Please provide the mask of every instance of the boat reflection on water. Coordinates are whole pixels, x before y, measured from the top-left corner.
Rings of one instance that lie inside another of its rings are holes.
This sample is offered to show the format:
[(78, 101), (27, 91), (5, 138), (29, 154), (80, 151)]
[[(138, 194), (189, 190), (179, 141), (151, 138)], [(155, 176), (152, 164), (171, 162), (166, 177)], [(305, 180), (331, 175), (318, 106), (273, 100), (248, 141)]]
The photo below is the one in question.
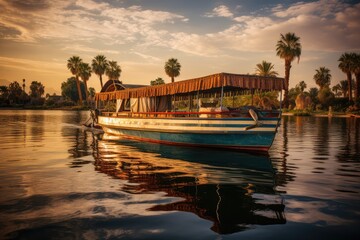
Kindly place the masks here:
[(286, 220), (284, 214), (284, 203), (279, 193), (275, 189), (275, 172), (268, 156), (260, 155), (253, 155), (239, 152), (209, 149), (172, 146), (133, 141), (111, 136), (105, 134), (97, 143), (95, 154), (95, 162), (96, 170), (118, 178), (126, 180), (128, 184), (122, 186), (121, 190), (133, 194), (157, 192), (165, 192), (167, 196), (180, 198), (175, 202), (157, 205), (149, 209), (149, 211), (181, 211), (194, 213), (200, 217), (213, 222), (212, 230), (222, 234), (227, 234), (245, 230), (251, 228), (255, 225), (284, 224)]

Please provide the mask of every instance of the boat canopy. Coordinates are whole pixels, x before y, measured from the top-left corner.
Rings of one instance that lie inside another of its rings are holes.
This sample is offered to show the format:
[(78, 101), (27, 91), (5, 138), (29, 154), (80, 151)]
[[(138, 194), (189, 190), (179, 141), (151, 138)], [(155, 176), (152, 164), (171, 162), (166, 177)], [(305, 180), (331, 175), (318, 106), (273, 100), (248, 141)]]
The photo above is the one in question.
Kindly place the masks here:
[(148, 85), (129, 84), (123, 84), (121, 81), (117, 80), (108, 80), (104, 85), (101, 90), (100, 92), (113, 92), (115, 88), (117, 90), (115, 91), (122, 90), (129, 88), (138, 88), (148, 86)]
[(277, 90), (279, 91), (284, 89), (284, 78), (272, 77), (266, 77), (254, 75), (248, 75), (224, 73), (219, 73), (212, 75), (186, 80), (166, 84), (121, 90), (110, 92), (105, 92), (97, 93), (95, 97), (96, 100), (105, 101), (119, 99), (124, 99), (148, 97), (164, 96), (168, 95), (185, 94), (201, 91), (217, 90), (222, 87), (246, 90), (261, 90), (268, 91)]

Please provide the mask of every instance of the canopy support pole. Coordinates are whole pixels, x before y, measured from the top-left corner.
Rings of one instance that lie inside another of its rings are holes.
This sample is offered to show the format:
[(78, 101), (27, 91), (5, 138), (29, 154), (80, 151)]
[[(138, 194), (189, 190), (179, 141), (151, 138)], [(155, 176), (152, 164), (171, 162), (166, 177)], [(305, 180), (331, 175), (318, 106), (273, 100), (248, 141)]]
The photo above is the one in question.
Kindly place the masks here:
[(197, 91), (197, 112), (201, 111), (200, 110), (200, 104), (199, 91)]
[(223, 83), (221, 90), (221, 96), (220, 105), (220, 109), (222, 109), (223, 105), (223, 101), (224, 89), (224, 85)]

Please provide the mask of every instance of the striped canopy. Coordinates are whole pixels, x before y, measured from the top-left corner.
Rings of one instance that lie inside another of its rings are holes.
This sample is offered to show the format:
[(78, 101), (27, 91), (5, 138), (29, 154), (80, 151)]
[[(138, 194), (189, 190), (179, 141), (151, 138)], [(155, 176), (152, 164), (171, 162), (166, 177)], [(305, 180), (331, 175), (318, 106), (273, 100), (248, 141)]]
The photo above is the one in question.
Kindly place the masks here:
[(102, 92), (96, 94), (96, 100), (100, 100), (104, 101), (116, 99), (124, 99), (145, 97), (164, 96), (166, 95), (183, 94), (201, 91), (207, 91), (213, 89), (217, 90), (222, 87), (229, 87), (247, 90), (280, 90), (284, 89), (284, 78), (272, 77), (265, 77), (253, 75), (248, 75), (224, 73), (213, 74), (213, 75), (166, 84), (144, 87), (120, 90), (111, 92)]

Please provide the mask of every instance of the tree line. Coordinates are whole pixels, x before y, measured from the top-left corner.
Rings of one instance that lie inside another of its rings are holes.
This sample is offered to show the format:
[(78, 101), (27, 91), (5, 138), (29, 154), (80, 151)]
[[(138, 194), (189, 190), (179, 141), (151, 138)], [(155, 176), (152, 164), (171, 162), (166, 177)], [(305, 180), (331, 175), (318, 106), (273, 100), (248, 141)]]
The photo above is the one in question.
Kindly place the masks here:
[[(349, 106), (353, 105), (354, 110), (360, 108), (360, 100), (359, 96), (360, 92), (360, 54), (353, 52), (348, 53), (346, 52), (341, 55), (338, 60), (339, 64), (338, 67), (345, 73), (347, 77), (346, 81), (342, 81), (333, 88), (334, 91), (342, 90), (344, 96), (348, 96), (348, 100), (347, 105)], [(276, 45), (276, 55), (285, 60), (285, 79), (284, 102), (284, 107), (289, 108), (289, 84), (291, 64), (296, 59), (300, 62), (300, 59), (302, 48), (300, 41), (300, 37), (296, 36), (295, 33), (287, 33), (284, 35), (280, 33), (280, 39)], [(330, 85), (331, 74), (329, 69), (325, 67), (317, 68), (314, 77), (315, 82), (319, 85), (320, 89), (318, 92), (318, 98), (325, 99), (331, 99), (333, 93), (329, 87)], [(354, 75), (356, 81), (353, 80), (352, 75)], [(354, 99), (352, 96), (354, 89)], [(347, 88), (347, 90), (343, 90), (343, 89)], [(315, 93), (315, 90), (311, 91)]]
[[(108, 61), (104, 55), (96, 55), (92, 61), (91, 66), (83, 61), (79, 56), (73, 56), (68, 59), (67, 63), (67, 67), (74, 76), (76, 81), (76, 86), (78, 94), (78, 99), (80, 106), (83, 102), (82, 92), (79, 78), (83, 81), (85, 88), (86, 97), (86, 101), (88, 101), (88, 97), (87, 82), (91, 76), (92, 72), (99, 76), (101, 88), (104, 86), (102, 77), (105, 73), (109, 80), (113, 81), (114, 89), (116, 89), (115, 82), (117, 80), (119, 80), (122, 70), (119, 64), (115, 61)], [(181, 65), (176, 58), (171, 58), (166, 62), (164, 67), (166, 74), (170, 77), (172, 82), (174, 82), (174, 78), (180, 75)], [(158, 78), (150, 82), (151, 86), (152, 85), (164, 84), (164, 80), (162, 78)]]
[[(120, 65), (115, 61), (108, 61), (104, 55), (97, 55), (92, 60), (91, 65), (85, 62), (78, 56), (73, 56), (68, 59), (67, 66), (73, 76), (69, 78), (61, 84), (61, 92), (64, 99), (59, 102), (58, 106), (74, 106), (73, 102), (78, 102), (78, 104), (82, 106), (84, 98), (87, 105), (91, 103), (95, 94), (95, 88), (87, 88), (87, 83), (93, 73), (99, 76), (100, 85), (103, 89), (103, 75), (107, 75), (108, 79), (113, 81), (114, 87), (116, 90), (115, 81), (119, 79), (122, 71)], [(43, 98), (45, 87), (41, 82), (33, 81), (30, 86), (30, 90), (29, 94), (25, 92), (25, 79), (22, 86), (16, 81), (7, 86), (0, 86), (0, 106), (27, 105), (44, 105), (52, 106), (56, 103), (47, 96), (47, 99)], [(171, 79), (174, 83), (174, 78), (180, 75), (181, 64), (174, 58), (170, 58), (165, 64), (164, 68), (166, 73)], [(157, 79), (150, 81), (150, 85), (155, 85), (164, 84), (165, 82), (162, 78), (158, 77)]]
[[(83, 105), (83, 97), (88, 104), (89, 96), (94, 95), (94, 90), (88, 91), (87, 82), (93, 73), (99, 76), (100, 85), (103, 89), (103, 75), (107, 75), (108, 79), (113, 81), (114, 89), (117, 89), (114, 81), (119, 80), (122, 70), (119, 64), (115, 61), (108, 61), (104, 55), (97, 55), (92, 59), (91, 64), (85, 62), (78, 56), (73, 56), (68, 59), (67, 66), (74, 78), (69, 78), (67, 82), (62, 82), (62, 95), (70, 98), (68, 92), (73, 91), (76, 87), (77, 97), (71, 92), (71, 100), (78, 101), (79, 105)], [(346, 74), (346, 80), (342, 81), (331, 89), (329, 88), (331, 77), (330, 70), (324, 66), (315, 70), (314, 80), (320, 88), (317, 92), (317, 94), (333, 95), (339, 97), (341, 95), (348, 98), (348, 105), (353, 105), (357, 109), (360, 105), (360, 54), (354, 52), (346, 53), (341, 54), (338, 60), (339, 62), (338, 68)], [(294, 60), (300, 61), (302, 49), (300, 38), (293, 33), (280, 34), (280, 38), (276, 45), (276, 55), (285, 61), (284, 102), (284, 107), (289, 108), (289, 104), (293, 104), (289, 98), (289, 91), (290, 71)], [(4, 86), (0, 86), (0, 99), (7, 99), (12, 102), (24, 101), (27, 97), (22, 92), (21, 87), (16, 81), (8, 87)], [(176, 58), (170, 58), (164, 65), (165, 73), (171, 78), (171, 82), (175, 81), (174, 79), (180, 75), (181, 65)], [(255, 74), (263, 76), (277, 76), (278, 74), (274, 69), (274, 65), (268, 61), (263, 61), (256, 65)], [(35, 81), (33, 91), (38, 91), (38, 93), (30, 93), (33, 99), (39, 98), (39, 94), (42, 88), (37, 85), (43, 85)], [(150, 85), (155, 85), (164, 84), (165, 82), (162, 78), (158, 77), (157, 79), (150, 81)], [(304, 88), (299, 86), (292, 89), (291, 95), (292, 99), (294, 92), (304, 92), (295, 90)], [(74, 87), (72, 82), (76, 82)], [(311, 93), (315, 93), (314, 89)]]
[[(338, 67), (346, 74), (347, 79), (341, 81), (330, 90), (331, 77), (332, 77), (329, 69), (323, 66), (316, 69), (313, 79), (320, 89), (312, 88), (307, 92), (303, 91), (306, 87), (306, 83), (302, 81), (293, 88), (289, 89), (290, 71), (293, 61), (297, 60), (299, 64), (302, 48), (300, 38), (294, 33), (280, 34), (280, 38), (276, 45), (276, 55), (285, 60), (284, 102), (284, 108), (291, 109), (296, 105), (295, 101), (297, 96), (301, 95), (305, 95), (309, 97), (313, 104), (313, 108), (325, 108), (338, 102), (343, 103), (340, 104), (343, 109), (352, 106), (351, 110), (360, 108), (360, 77), (360, 54), (352, 52), (350, 53), (344, 53), (338, 58), (339, 63)], [(274, 65), (271, 63), (263, 60), (262, 63), (257, 64), (255, 70), (255, 75), (276, 77), (278, 74), (274, 69)], [(264, 101), (267, 102), (272, 103), (276, 102), (277, 95), (265, 94), (261, 94), (265, 98), (274, 98)], [(339, 101), (335, 101), (335, 97), (341, 97), (349, 99), (339, 99)], [(260, 93), (257, 97), (259, 98), (258, 102), (262, 102)], [(354, 98), (351, 96), (354, 91)], [(352, 77), (354, 75), (356, 82)]]
[(109, 80), (114, 80), (112, 81), (118, 80), (122, 71), (121, 68), (116, 61), (108, 61), (104, 55), (98, 55), (92, 59), (91, 68), (90, 64), (86, 63), (78, 56), (73, 56), (68, 59), (67, 63), (67, 67), (74, 76), (76, 81), (76, 86), (78, 94), (78, 100), (80, 105), (84, 104), (83, 103), (82, 91), (81, 90), (79, 77), (83, 81), (85, 88), (85, 92), (86, 102), (89, 100), (87, 82), (90, 78), (93, 71), (99, 77), (101, 88), (103, 87), (102, 77), (104, 74), (108, 76)]
[[(360, 81), (359, 77), (360, 67), (360, 53), (344, 53), (338, 58), (339, 63), (338, 67), (346, 74), (347, 79), (341, 81), (330, 89), (331, 77), (332, 77), (329, 69), (323, 66), (316, 69), (313, 79), (320, 88), (310, 88), (308, 92), (304, 90), (308, 87), (304, 81), (299, 82), (294, 88), (289, 89), (290, 71), (293, 61), (297, 59), (299, 63), (302, 49), (300, 38), (293, 33), (288, 33), (284, 34), (280, 34), (280, 38), (276, 45), (276, 55), (285, 60), (284, 99), (283, 103), (285, 108), (290, 110), (297, 107), (297, 99), (306, 100), (309, 104), (308, 109), (313, 110), (325, 109), (333, 105), (339, 111), (347, 111), (345, 110), (355, 111), (359, 110), (360, 106)], [(258, 93), (254, 96), (243, 96), (238, 99), (231, 99), (230, 102), (237, 101), (241, 104), (253, 104), (257, 106), (267, 108), (279, 105), (277, 94)], [(279, 74), (274, 70), (274, 66), (271, 62), (263, 61), (255, 66), (255, 75), (276, 77)], [(356, 80), (352, 78), (353, 74)], [(354, 92), (354, 98), (351, 96)]]
[(25, 90), (25, 79), (23, 79), (23, 83), (22, 86), (16, 81), (15, 81), (11, 83), (7, 86), (0, 86), (0, 100), (1, 106), (24, 104), (36, 105), (40, 105), (44, 103), (44, 99), (41, 97), (44, 95), (45, 89), (44, 85), (40, 82), (36, 81), (32, 81), (30, 85), (30, 91), (27, 93)]
[[(69, 59), (67, 66), (76, 79), (79, 98), (79, 101), (82, 102), (81, 91), (79, 83), (79, 76), (83, 81), (87, 90), (86, 82), (91, 75), (92, 71), (99, 76), (101, 87), (103, 87), (102, 76), (105, 73), (109, 78), (109, 80), (118, 80), (122, 71), (116, 61), (107, 61), (106, 57), (102, 55), (97, 55), (92, 61), (91, 69), (88, 63), (83, 63), (79, 56), (74, 56)], [(346, 74), (347, 78), (346, 83), (342, 81), (332, 89), (337, 92), (347, 86), (347, 91), (342, 91), (344, 95), (348, 96), (349, 104), (354, 104), (355, 107), (360, 107), (360, 101), (359, 97), (360, 91), (360, 54), (352, 52), (350, 53), (343, 53), (338, 60), (339, 64), (338, 67)], [(289, 32), (285, 34), (280, 34), (280, 38), (275, 45), (276, 49), (276, 55), (283, 59), (285, 64), (284, 101), (284, 107), (289, 109), (289, 90), (290, 72), (294, 59), (299, 63), (302, 50), (302, 46), (300, 42), (300, 38), (294, 33)], [(319, 94), (325, 91), (331, 92), (328, 89), (331, 76), (329, 68), (321, 67), (316, 70), (315, 82), (320, 86)], [(174, 58), (170, 58), (165, 64), (164, 68), (167, 75), (171, 78), (171, 82), (174, 82), (174, 78), (180, 75), (181, 64)], [(255, 74), (263, 76), (277, 76), (278, 74), (274, 69), (274, 64), (263, 60), (262, 63), (257, 64)], [(157, 78), (149, 83), (152, 85), (164, 84), (163, 78)], [(356, 81), (353, 80), (352, 75), (355, 76)], [(353, 96), (353, 89), (354, 91), (354, 99)]]

